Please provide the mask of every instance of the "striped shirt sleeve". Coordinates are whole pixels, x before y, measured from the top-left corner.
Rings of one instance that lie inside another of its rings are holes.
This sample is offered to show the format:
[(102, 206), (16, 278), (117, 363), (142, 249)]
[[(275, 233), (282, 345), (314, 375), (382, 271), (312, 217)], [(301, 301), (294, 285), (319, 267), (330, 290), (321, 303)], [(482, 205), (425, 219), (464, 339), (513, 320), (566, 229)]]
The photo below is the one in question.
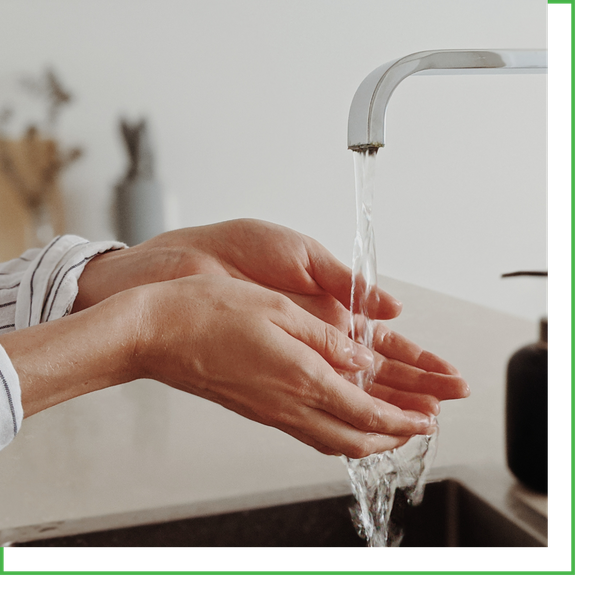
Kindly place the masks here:
[[(110, 250), (126, 248), (125, 244), (117, 242), (91, 242), (74, 235), (57, 236), (43, 249), (30, 249), (18, 258), (0, 265), (0, 334), (6, 333), (60, 318), (70, 313), (78, 291), (78, 279), (88, 262), (97, 255)], [(23, 414), (18, 376), (7, 354), (0, 344), (0, 450), (12, 441), (20, 428)]]
[(20, 428), (23, 418), (23, 412), (20, 399), (20, 386), (17, 374), (8, 356), (0, 344), (0, 450), (7, 446), (14, 438), (17, 434)]

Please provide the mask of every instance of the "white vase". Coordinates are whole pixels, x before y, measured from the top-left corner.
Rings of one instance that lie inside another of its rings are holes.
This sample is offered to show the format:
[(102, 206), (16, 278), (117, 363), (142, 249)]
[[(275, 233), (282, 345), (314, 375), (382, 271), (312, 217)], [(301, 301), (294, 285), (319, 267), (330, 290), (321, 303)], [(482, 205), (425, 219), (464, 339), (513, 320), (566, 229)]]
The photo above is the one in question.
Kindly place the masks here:
[(118, 239), (130, 246), (136, 245), (165, 231), (165, 220), (162, 188), (157, 180), (139, 177), (131, 180), (126, 179), (116, 186), (115, 192), (116, 214), (116, 224)]

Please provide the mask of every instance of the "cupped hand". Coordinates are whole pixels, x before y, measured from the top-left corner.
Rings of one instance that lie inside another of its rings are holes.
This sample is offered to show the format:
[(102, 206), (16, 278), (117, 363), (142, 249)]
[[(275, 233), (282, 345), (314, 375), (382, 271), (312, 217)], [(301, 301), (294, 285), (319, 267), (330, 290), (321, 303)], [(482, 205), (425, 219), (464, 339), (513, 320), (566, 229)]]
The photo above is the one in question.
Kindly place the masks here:
[(217, 275), (199, 275), (140, 287), (115, 297), (116, 302), (133, 297), (137, 300), (126, 309), (143, 316), (138, 329), (134, 355), (135, 369), (138, 377), (150, 377), (177, 388), (214, 401), (252, 420), (278, 428), (322, 452), (358, 458), (402, 446), (411, 436), (433, 432), (433, 420), (417, 410), (401, 408), (393, 403), (365, 392), (342, 377), (337, 371), (348, 372), (367, 367), (373, 359), (369, 352), (335, 328), (312, 315), (281, 294), (245, 281)]
[[(315, 240), (285, 227), (251, 219), (242, 219), (211, 225), (167, 232), (137, 246), (101, 255), (91, 261), (79, 280), (80, 291), (73, 311), (88, 307), (120, 291), (155, 282), (163, 282), (198, 274), (219, 275), (252, 283), (287, 296), (298, 306), (347, 335), (350, 329), (351, 270)], [(420, 411), (428, 415), (438, 415), (440, 400), (466, 397), (469, 392), (467, 384), (450, 364), (377, 323), (374, 338), (375, 362), (375, 382), (369, 393), (401, 408)], [(381, 320), (394, 318), (401, 312), (401, 304), (389, 294), (379, 288), (369, 295), (369, 316)]]

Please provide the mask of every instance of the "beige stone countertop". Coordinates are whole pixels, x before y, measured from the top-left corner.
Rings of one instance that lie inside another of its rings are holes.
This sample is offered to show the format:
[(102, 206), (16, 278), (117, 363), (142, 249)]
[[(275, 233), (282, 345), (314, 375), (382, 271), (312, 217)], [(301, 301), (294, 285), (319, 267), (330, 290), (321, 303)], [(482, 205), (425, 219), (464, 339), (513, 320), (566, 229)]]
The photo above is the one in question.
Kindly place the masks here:
[[(351, 491), (344, 463), (338, 458), (325, 456), (278, 430), (254, 423), (210, 402), (146, 379), (83, 396), (26, 419), (16, 440), (0, 454), (0, 544), (246, 509), (346, 494)], [(379, 284), (404, 303), (403, 315), (391, 322), (391, 327), (455, 365), (471, 386), (470, 398), (444, 402), (439, 418), (440, 434), (434, 473), (451, 475), (456, 468), (499, 474), (496, 478), (504, 491), (515, 484), (504, 463), (504, 398), (506, 361), (516, 349), (537, 339), (537, 324), (426, 289), (381, 276)]]

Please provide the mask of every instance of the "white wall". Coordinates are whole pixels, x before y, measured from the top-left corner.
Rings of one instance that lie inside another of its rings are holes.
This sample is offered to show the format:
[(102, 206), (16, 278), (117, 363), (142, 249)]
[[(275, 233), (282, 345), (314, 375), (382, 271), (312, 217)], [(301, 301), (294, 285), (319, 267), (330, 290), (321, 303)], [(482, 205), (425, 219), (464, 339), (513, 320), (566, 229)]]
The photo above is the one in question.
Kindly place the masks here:
[[(65, 142), (84, 144), (88, 155), (65, 176), (70, 230), (93, 239), (112, 237), (109, 209), (113, 184), (123, 172), (126, 158), (117, 133), (117, 117), (146, 115), (153, 129), (160, 177), (170, 194), (179, 199), (181, 224), (194, 225), (247, 216), (276, 221), (315, 237), (349, 264), (354, 227), (353, 158), (345, 146), (348, 109), (357, 85), (377, 65), (416, 51), (440, 48), (543, 48), (546, 44), (546, 0), (112, 0), (3, 0), (0, 4), (0, 82), (20, 72), (40, 72), (43, 65), (53, 65), (78, 100), (65, 112), (60, 131)], [(404, 83), (396, 92), (388, 111), (387, 145), (378, 155), (375, 217), (380, 273), (533, 319), (545, 312), (545, 282), (538, 280), (500, 280), (500, 273), (512, 270), (546, 268), (546, 82), (545, 76), (417, 78)]]

